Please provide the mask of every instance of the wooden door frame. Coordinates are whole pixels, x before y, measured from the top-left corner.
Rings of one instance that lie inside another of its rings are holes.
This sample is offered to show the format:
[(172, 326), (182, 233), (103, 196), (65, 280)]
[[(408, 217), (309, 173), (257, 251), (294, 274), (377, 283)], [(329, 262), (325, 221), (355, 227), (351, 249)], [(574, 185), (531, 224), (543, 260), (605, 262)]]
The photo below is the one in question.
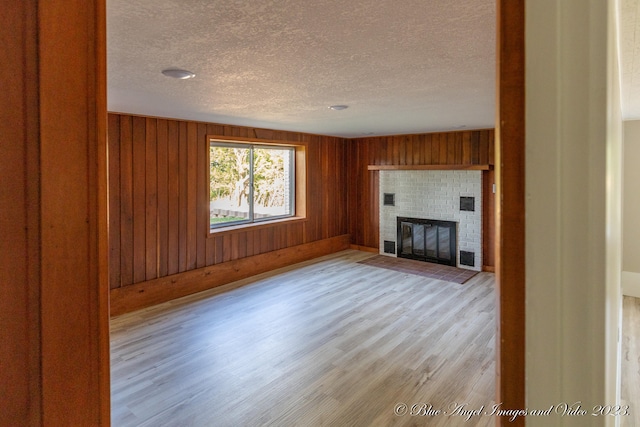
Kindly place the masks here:
[[(32, 249), (25, 281), (30, 297), (29, 309), (37, 308), (37, 327), (28, 326), (33, 319), (23, 319), (30, 334), (26, 339), (27, 370), (17, 374), (40, 379), (30, 385), (28, 409), (22, 425), (53, 425), (73, 423), (80, 425), (109, 425), (110, 410), (107, 254), (106, 151), (106, 6), (104, 0), (55, 0), (49, 1), (25, 0), (14, 13), (27, 19), (26, 29), (14, 37), (26, 37), (22, 52), (27, 65), (37, 65), (37, 79), (26, 79), (23, 93), (29, 111), (39, 118), (8, 125), (11, 129), (26, 129), (26, 135), (19, 141), (25, 148), (25, 161), (31, 165), (15, 185), (26, 182), (23, 202), (36, 214), (28, 222), (39, 227), (39, 233), (29, 229), (23, 236)], [(498, 0), (496, 164), (497, 176), (497, 237), (496, 264), (499, 314), (496, 355), (496, 399), (507, 409), (524, 407), (524, 125), (524, 0)], [(34, 70), (21, 71), (29, 76)], [(38, 373), (28, 372), (35, 367)], [(73, 185), (76, 181), (87, 185)]]
[(5, 138), (0, 149), (0, 203), (8, 209), (0, 224), (4, 244), (0, 245), (0, 280), (2, 284), (0, 303), (0, 336), (4, 344), (0, 350), (0, 424), (28, 426), (50, 425), (107, 426), (110, 420), (108, 273), (107, 269), (106, 82), (105, 0), (24, 0), (17, 2), (8, 2), (3, 10), (3, 27), (0, 32), (6, 59), (0, 77), (6, 90), (0, 105), (0, 132)]
[[(524, 30), (524, 18), (525, 0), (497, 0), (497, 31), (496, 138), (496, 182), (497, 186), (496, 209), (496, 263), (497, 309), (498, 313), (496, 341), (496, 402), (503, 402), (503, 408), (521, 409), (525, 407), (525, 234), (524, 207), (525, 172), (524, 65), (525, 61)], [(524, 425), (524, 418), (518, 418), (514, 423), (498, 417), (497, 424)], [(106, 112), (106, 98), (104, 107)], [(102, 366), (103, 370), (109, 367)]]
[(40, 293), (41, 329), (42, 425), (110, 425), (109, 305), (108, 280), (107, 172), (106, 27), (106, 0), (50, 0), (37, 2), (39, 95), (40, 197), (40, 256), (41, 276)]
[[(497, 0), (497, 27), (496, 122), (496, 158), (495, 162), (497, 191), (496, 198), (496, 268), (497, 312), (498, 316), (496, 339), (496, 403), (502, 403), (502, 409), (525, 409), (525, 403), (525, 0)], [(523, 416), (511, 422), (505, 417), (498, 417), (497, 425), (517, 426), (526, 424)]]

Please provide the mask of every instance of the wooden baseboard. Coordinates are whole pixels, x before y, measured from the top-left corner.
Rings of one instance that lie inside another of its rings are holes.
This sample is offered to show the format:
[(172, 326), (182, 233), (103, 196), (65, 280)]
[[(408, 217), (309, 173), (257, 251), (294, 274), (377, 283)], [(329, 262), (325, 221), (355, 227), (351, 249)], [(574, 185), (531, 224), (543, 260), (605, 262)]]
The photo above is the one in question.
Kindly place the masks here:
[(368, 252), (375, 253), (379, 253), (379, 248), (370, 247), (358, 245), (351, 244), (349, 247), (350, 249)]
[(495, 267), (493, 266), (489, 266), (483, 265), (482, 267), (482, 271), (485, 272), (490, 272), (495, 273)]
[(123, 314), (219, 286), (279, 268), (305, 261), (349, 248), (350, 235), (342, 235), (336, 237), (283, 249), (224, 263), (185, 272), (124, 287), (112, 289), (110, 293), (111, 316)]

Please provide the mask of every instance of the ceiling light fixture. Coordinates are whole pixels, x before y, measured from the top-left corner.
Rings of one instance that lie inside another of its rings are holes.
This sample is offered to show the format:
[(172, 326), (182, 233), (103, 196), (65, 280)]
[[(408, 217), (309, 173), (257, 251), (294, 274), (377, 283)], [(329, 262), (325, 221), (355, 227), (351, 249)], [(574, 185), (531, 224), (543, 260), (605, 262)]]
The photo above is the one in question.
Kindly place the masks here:
[(337, 111), (343, 110), (348, 108), (348, 106), (346, 105), (333, 105), (328, 107), (330, 109)]
[(187, 70), (179, 69), (164, 69), (166, 70), (162, 70), (162, 74), (169, 77), (180, 79), (187, 79), (194, 78), (196, 74), (192, 72)]

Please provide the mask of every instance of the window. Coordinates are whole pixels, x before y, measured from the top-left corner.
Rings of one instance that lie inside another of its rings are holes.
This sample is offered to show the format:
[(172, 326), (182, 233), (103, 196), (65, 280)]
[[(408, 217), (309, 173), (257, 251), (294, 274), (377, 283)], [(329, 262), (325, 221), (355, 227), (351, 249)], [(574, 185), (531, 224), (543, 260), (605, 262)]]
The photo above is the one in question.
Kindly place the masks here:
[(212, 228), (277, 219), (293, 216), (295, 212), (295, 147), (234, 143), (211, 140), (209, 157), (210, 167), (210, 227)]

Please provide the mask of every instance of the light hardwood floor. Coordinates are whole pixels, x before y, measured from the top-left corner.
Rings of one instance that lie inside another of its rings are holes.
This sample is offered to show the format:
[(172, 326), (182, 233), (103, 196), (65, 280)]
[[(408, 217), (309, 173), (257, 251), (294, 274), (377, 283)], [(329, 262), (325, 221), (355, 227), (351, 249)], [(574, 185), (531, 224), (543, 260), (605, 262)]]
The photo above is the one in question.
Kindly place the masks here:
[(453, 404), (465, 405), (466, 410), (491, 407), (494, 397), (495, 367), (495, 309), (494, 274), (481, 273), (463, 285), (377, 268), (356, 263), (374, 254), (355, 251), (346, 251), (112, 319), (112, 425), (117, 426), (313, 426), (494, 426), (495, 417), (474, 415), (469, 422), (462, 415), (416, 416), (393, 414), (397, 404), (429, 404), (444, 411)]
[(624, 296), (623, 302), (622, 349), (622, 368), (621, 391), (621, 401), (622, 405), (629, 405), (631, 415), (627, 417), (621, 417), (621, 427), (640, 427), (640, 298), (636, 298), (628, 296)]

